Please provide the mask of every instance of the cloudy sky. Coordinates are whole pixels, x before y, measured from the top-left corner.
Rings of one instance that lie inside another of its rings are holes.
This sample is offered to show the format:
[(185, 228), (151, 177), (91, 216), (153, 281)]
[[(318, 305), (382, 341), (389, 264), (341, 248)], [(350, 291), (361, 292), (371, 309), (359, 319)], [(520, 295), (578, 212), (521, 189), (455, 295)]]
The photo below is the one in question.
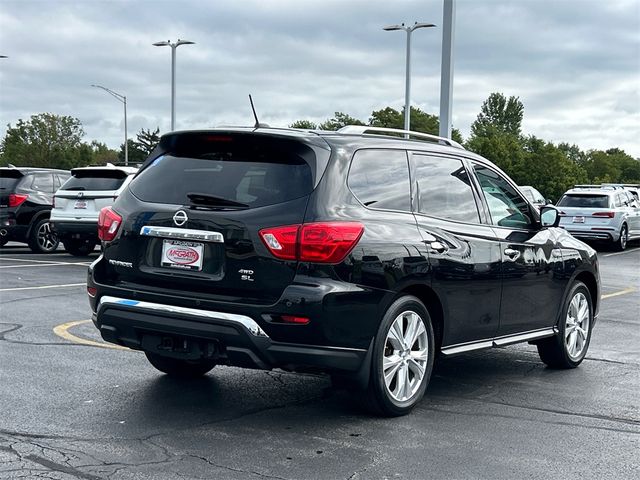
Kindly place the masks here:
[[(413, 70), (412, 105), (438, 115), (439, 101), (442, 0), (234, 0), (184, 1), (82, 0), (68, 1), (0, 0), (0, 54), (10, 56), (0, 60), (0, 135), (4, 136), (6, 125), (44, 111), (79, 117), (89, 140), (96, 139), (116, 149), (123, 139), (122, 104), (90, 84), (99, 83), (127, 96), (130, 138), (143, 127), (170, 130), (170, 48), (151, 46), (156, 41), (181, 38), (197, 42), (177, 49), (177, 129), (253, 123), (246, 94), (252, 93), (261, 121), (280, 127), (302, 118), (321, 122), (340, 110), (366, 121), (373, 110), (389, 106), (400, 109), (404, 102), (404, 75), (405, 35), (401, 32), (383, 32), (383, 25), (419, 21), (437, 23), (438, 28), (418, 30), (413, 37)], [(640, 158), (640, 0), (457, 0), (453, 123), (466, 137), (484, 99), (494, 91), (520, 97), (525, 106), (524, 131), (554, 142), (567, 141), (586, 149), (618, 146)]]

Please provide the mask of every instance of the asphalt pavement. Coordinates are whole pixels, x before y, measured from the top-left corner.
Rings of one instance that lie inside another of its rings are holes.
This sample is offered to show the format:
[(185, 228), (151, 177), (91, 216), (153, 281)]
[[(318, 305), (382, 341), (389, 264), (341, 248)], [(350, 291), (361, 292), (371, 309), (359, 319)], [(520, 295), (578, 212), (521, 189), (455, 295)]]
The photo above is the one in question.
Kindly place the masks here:
[(327, 377), (218, 367), (205, 377), (194, 381), (174, 381), (153, 369), (141, 353), (105, 345), (91, 323), (84, 283), (87, 265), (98, 256), (72, 257), (61, 250), (53, 255), (34, 255), (23, 245), (12, 243), (0, 249), (0, 478), (99, 479), (298, 479), (549, 478), (615, 479), (640, 478), (640, 249), (636, 244), (624, 253), (602, 252), (600, 256), (603, 296), (600, 317), (593, 334), (588, 356), (579, 368), (567, 371), (548, 370), (540, 361), (534, 346), (521, 345), (438, 359), (426, 397), (410, 415), (392, 420), (374, 417), (362, 411), (358, 398), (332, 387)]

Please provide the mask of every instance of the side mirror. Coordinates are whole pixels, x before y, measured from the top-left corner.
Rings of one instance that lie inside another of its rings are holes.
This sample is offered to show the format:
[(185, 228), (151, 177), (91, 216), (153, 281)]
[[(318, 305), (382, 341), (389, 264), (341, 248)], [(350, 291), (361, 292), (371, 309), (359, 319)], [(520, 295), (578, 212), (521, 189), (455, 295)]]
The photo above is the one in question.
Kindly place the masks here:
[(552, 205), (554, 202), (550, 199), (546, 199), (546, 205)]
[(540, 219), (542, 227), (557, 227), (560, 220), (560, 216), (558, 211), (555, 207), (549, 206), (543, 206), (540, 211)]

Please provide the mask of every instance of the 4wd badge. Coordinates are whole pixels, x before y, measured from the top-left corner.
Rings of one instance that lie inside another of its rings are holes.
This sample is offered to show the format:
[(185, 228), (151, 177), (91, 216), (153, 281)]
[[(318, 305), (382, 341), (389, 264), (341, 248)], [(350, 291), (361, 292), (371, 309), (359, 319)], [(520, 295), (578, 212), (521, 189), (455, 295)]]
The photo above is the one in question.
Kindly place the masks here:
[(240, 274), (240, 279), (244, 281), (248, 281), (252, 282), (254, 281), (253, 274), (254, 276), (254, 272), (253, 270), (245, 269), (241, 269), (237, 272)]

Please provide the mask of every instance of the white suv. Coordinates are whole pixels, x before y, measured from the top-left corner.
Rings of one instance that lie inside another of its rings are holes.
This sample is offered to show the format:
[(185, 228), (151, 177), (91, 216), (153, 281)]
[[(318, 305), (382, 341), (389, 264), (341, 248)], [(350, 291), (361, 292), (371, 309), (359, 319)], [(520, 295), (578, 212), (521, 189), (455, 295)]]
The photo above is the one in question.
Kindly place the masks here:
[(605, 241), (611, 244), (618, 250), (625, 250), (628, 241), (640, 238), (640, 205), (634, 195), (629, 191), (620, 187), (602, 186), (604, 187), (581, 187), (568, 190), (557, 203), (561, 216), (560, 227), (564, 228), (575, 237), (584, 240)]
[(120, 193), (129, 183), (137, 171), (137, 167), (125, 167), (108, 164), (104, 166), (94, 166), (71, 169), (71, 176), (56, 193), (50, 219), (52, 227), (64, 245), (66, 251), (74, 255), (83, 256), (89, 254), (95, 247), (98, 241), (97, 228), (99, 213), (103, 207), (111, 206)]

